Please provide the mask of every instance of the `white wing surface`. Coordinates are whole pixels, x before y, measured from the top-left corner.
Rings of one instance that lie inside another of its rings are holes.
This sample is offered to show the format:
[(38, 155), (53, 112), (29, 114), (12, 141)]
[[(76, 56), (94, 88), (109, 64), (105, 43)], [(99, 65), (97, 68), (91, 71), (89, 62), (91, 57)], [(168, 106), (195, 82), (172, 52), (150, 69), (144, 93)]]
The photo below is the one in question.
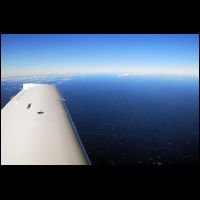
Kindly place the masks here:
[(1, 164), (4, 165), (81, 165), (90, 164), (89, 160), (72, 121), (68, 111), (64, 104), (60, 93), (54, 85), (42, 84), (23, 84), (23, 89), (13, 98), (8, 103), (1, 111)]

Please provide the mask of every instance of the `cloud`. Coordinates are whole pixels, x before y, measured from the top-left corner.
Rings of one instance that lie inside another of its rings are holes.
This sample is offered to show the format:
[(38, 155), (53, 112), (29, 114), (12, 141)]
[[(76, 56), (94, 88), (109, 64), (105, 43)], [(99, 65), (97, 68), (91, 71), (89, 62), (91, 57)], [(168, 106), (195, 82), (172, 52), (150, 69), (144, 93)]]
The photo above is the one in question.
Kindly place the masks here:
[(174, 67), (162, 68), (151, 67), (153, 68), (140, 68), (132, 69), (128, 71), (128, 69), (126, 72), (122, 72), (118, 73), (118, 76), (121, 77), (138, 76), (188, 76), (199, 77), (199, 71), (198, 69), (190, 68), (178, 68)]
[(56, 75), (31, 75), (33, 76), (27, 75), (8, 76), (2, 77), (2, 83), (6, 82), (4, 81), (11, 83), (31, 83), (54, 83), (58, 81), (60, 83), (64, 81), (68, 81), (73, 79), (75, 77), (71, 75), (58, 75), (54, 74)]

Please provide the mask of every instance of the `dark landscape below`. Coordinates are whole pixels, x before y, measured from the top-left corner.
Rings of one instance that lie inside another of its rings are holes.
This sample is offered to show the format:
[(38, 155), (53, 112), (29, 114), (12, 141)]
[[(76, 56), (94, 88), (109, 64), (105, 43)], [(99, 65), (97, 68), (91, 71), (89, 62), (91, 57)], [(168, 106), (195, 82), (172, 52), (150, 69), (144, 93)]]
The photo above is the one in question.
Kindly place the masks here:
[(56, 76), (43, 78), (11, 79), (1, 81), (1, 110), (12, 96), (16, 95), (21, 90), (23, 83), (27, 83), (31, 82), (42, 83), (55, 84), (61, 92), (66, 101), (67, 107), (90, 159), (92, 164), (103, 165), (189, 165), (198, 163), (199, 159), (199, 95), (199, 80), (187, 78), (172, 78), (136, 76), (132, 77), (120, 77), (116, 75), (100, 75), (96, 76), (80, 76), (67, 78), (63, 76)]

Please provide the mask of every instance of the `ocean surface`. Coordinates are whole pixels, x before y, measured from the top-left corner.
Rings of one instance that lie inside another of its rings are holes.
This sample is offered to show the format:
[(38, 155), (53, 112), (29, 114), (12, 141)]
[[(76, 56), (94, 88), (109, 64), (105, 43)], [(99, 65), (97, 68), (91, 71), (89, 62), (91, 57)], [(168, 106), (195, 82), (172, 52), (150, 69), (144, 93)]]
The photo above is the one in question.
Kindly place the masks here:
[(5, 106), (12, 96), (16, 95), (23, 87), (23, 83), (27, 83), (31, 82), (55, 84), (59, 89), (66, 100), (66, 104), (84, 146), (92, 163), (99, 165), (187, 165), (196, 164), (199, 160), (199, 79), (168, 77), (151, 77), (140, 76), (126, 77), (114, 75), (94, 75), (90, 76), (57, 76), (41, 77), (37, 76), (33, 77), (13, 78), (6, 79), (1, 81), (1, 109)]

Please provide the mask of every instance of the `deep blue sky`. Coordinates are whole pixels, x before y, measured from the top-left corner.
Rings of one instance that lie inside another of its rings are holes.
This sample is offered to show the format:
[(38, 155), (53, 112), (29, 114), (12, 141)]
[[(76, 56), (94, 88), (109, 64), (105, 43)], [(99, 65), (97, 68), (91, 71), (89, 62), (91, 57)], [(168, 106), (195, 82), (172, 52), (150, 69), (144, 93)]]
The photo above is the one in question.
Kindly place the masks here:
[(104, 72), (123, 72), (168, 73), (191, 74), (197, 74), (199, 66), (199, 36), (197, 35), (178, 34), (172, 35), (152, 35), (145, 34), (147, 35), (125, 35), (127, 34), (119, 35), (97, 35), (53, 35), (49, 34), (39, 35), (32, 34), (24, 35), (15, 34), (15, 35), (5, 34), (1, 36), (1, 64), (3, 74), (22, 73), (62, 73), (66, 72), (69, 73), (74, 72), (87, 73), (91, 72), (95, 73)]

